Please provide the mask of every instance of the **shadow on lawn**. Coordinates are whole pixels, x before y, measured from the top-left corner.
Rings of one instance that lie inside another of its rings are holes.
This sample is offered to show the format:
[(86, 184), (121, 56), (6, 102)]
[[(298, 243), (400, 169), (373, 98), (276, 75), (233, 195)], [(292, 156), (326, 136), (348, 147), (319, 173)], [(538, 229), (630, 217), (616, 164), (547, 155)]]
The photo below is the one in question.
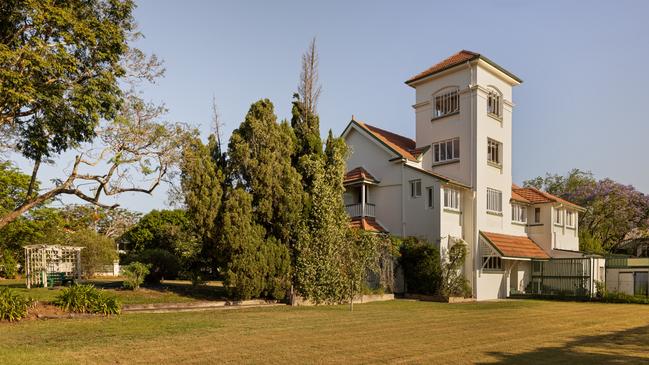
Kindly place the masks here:
[(142, 287), (150, 290), (162, 292), (171, 292), (177, 295), (191, 298), (199, 300), (226, 300), (226, 292), (224, 286), (202, 285), (192, 286), (191, 284), (179, 283), (168, 283), (166, 282), (154, 285), (148, 285), (146, 284)]
[[(550, 347), (540, 348), (527, 353), (515, 354), (499, 352), (491, 352), (488, 354), (498, 358), (497, 364), (525, 364), (550, 363), (583, 364), (649, 364), (648, 352), (649, 344), (649, 325), (616, 332), (589, 336), (582, 336), (560, 347)], [(643, 353), (645, 357), (638, 355)]]

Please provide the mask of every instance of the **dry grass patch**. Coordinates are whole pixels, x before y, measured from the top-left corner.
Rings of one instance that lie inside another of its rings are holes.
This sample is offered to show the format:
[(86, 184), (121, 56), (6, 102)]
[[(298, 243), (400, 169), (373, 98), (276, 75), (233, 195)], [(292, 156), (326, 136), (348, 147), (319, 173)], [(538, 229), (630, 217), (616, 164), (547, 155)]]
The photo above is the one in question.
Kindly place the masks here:
[(33, 321), (3, 326), (3, 339), (0, 343), (0, 362), (13, 363), (188, 363), (286, 363), (502, 363), (506, 364), (535, 363), (640, 363), (649, 361), (649, 306), (590, 303), (519, 301), (461, 304), (454, 305), (408, 301), (396, 301), (358, 305), (352, 313), (346, 306), (293, 308), (281, 307), (220, 311), (156, 314), (130, 314), (115, 318), (98, 318), (50, 321)]

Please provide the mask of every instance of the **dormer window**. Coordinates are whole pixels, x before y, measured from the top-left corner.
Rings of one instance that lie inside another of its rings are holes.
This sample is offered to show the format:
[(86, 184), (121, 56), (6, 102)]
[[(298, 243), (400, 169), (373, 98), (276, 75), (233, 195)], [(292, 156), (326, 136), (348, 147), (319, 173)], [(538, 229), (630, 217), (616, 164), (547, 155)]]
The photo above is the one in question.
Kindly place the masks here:
[(434, 102), (433, 119), (438, 118), (457, 113), (459, 112), (460, 105), (459, 100), (459, 90), (456, 88), (451, 90), (447, 89), (438, 93), (434, 98)]
[(502, 116), (502, 97), (500, 93), (496, 90), (491, 87), (488, 92), (487, 101), (487, 113), (492, 116), (499, 118), (503, 117)]

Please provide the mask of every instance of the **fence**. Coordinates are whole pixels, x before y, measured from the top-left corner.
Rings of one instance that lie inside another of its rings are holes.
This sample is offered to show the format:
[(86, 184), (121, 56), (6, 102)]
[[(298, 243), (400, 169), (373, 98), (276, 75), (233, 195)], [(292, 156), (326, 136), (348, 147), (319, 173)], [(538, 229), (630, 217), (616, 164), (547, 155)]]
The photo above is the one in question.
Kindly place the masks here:
[(588, 258), (568, 258), (564, 259), (554, 259), (547, 261), (532, 261), (532, 269), (531, 280), (527, 292), (528, 294), (554, 296), (585, 297), (590, 297), (593, 293), (594, 285), (592, 267), (592, 259)]

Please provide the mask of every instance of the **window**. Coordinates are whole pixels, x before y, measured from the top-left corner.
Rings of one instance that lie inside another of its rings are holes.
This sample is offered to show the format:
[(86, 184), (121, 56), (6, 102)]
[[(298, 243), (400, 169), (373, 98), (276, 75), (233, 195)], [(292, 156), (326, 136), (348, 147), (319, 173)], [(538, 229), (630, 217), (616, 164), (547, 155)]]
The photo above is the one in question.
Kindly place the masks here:
[(560, 225), (562, 224), (562, 220), (563, 210), (558, 209), (554, 210), (556, 211), (555, 220), (555, 224)]
[(460, 156), (460, 143), (459, 138), (451, 139), (439, 142), (433, 143), (433, 157), (435, 163), (440, 163), (450, 161), (459, 160)]
[(429, 187), (425, 190), (427, 190), (427, 207), (429, 208), (433, 208), (434, 206), (434, 192), (433, 187)]
[(527, 221), (527, 207), (517, 204), (512, 204), (512, 221), (522, 223), (526, 223)]
[(488, 141), (488, 161), (490, 164), (494, 164), (500, 166), (501, 164), (500, 152), (501, 150), (501, 143), (489, 138)]
[(484, 256), (482, 258), (482, 265), (483, 269), (490, 270), (502, 270), (502, 261), (500, 257), (496, 257)]
[(502, 212), (502, 192), (498, 190), (490, 188), (487, 188), (487, 211), (495, 212), (500, 213)]
[(435, 106), (434, 111), (433, 118), (439, 118), (451, 114), (459, 112), (459, 96), (458, 89), (449, 92), (445, 92), (435, 96), (434, 100)]
[(502, 98), (499, 92), (492, 89), (488, 92), (487, 103), (487, 110), (488, 114), (501, 118), (502, 114)]
[(411, 182), (410, 180), (411, 193), (411, 197), (419, 197), (422, 195), (421, 184), (421, 180), (412, 180)]
[(541, 219), (541, 209), (539, 208), (535, 208), (534, 213), (534, 222), (536, 223), (540, 223)]
[(457, 190), (450, 188), (444, 188), (444, 207), (447, 208), (455, 210), (460, 210), (460, 192)]
[(567, 226), (572, 228), (575, 227), (575, 213), (572, 211), (566, 211), (566, 224)]

